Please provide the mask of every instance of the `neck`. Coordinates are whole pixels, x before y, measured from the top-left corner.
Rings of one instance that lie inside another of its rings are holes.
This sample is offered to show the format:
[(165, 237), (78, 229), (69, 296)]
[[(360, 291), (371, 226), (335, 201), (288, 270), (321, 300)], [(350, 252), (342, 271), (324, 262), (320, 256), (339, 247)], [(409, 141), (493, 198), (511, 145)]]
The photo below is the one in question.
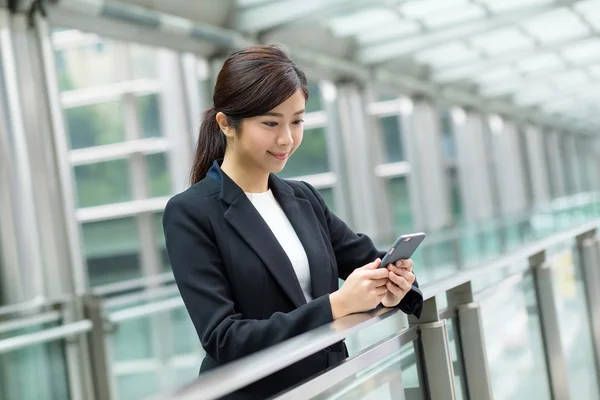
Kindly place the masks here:
[(221, 170), (226, 173), (228, 177), (234, 181), (244, 192), (253, 193), (260, 193), (268, 191), (268, 183), (269, 173), (264, 171), (259, 171), (255, 168), (245, 166), (238, 160), (226, 154), (225, 155), (223, 162), (221, 166)]

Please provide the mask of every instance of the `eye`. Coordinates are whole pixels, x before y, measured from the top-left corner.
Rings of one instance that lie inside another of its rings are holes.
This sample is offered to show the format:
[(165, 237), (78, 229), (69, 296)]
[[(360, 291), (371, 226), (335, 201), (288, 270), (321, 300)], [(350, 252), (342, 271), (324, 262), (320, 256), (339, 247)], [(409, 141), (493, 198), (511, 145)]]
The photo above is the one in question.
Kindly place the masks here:
[(297, 120), (293, 122), (293, 124), (298, 125), (304, 122), (304, 120), (302, 119), (298, 120)]
[(276, 122), (264, 122), (262, 123), (270, 127), (274, 127), (278, 125), (278, 123)]

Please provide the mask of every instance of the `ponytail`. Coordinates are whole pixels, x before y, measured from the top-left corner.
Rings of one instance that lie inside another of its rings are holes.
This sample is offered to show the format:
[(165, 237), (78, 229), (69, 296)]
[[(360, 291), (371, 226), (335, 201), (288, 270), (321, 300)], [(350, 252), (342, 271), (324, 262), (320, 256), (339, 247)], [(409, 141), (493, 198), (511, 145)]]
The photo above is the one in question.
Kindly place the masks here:
[(224, 138), (216, 119), (217, 111), (212, 107), (205, 111), (199, 133), (191, 176), (191, 183), (195, 184), (205, 177), (213, 162), (218, 159), (223, 158), (225, 153), (225, 143)]

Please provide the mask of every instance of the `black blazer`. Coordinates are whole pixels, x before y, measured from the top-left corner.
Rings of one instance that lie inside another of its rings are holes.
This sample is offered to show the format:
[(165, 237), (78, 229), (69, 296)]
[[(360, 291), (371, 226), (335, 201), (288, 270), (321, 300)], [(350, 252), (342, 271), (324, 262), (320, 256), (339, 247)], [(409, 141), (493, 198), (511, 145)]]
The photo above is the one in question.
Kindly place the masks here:
[[(338, 289), (338, 278), (346, 279), (354, 269), (362, 266), (386, 254), (377, 250), (369, 237), (355, 233), (328, 209), (319, 193), (308, 183), (281, 179), (271, 173), (269, 187), (293, 226), (307, 254), (311, 276), (313, 301), (307, 303), (291, 263), (268, 226), (242, 190), (219, 167), (216, 161), (205, 178), (171, 199), (165, 208), (163, 223), (167, 249), (177, 285), (206, 354), (201, 368), (202, 372), (266, 348), (333, 321), (328, 295)], [(302, 381), (347, 357), (345, 346), (341, 343), (311, 356), (239, 391), (229, 398), (243, 399), (266, 398)], [(406, 313), (420, 316), (424, 298), (416, 283), (398, 307)]]

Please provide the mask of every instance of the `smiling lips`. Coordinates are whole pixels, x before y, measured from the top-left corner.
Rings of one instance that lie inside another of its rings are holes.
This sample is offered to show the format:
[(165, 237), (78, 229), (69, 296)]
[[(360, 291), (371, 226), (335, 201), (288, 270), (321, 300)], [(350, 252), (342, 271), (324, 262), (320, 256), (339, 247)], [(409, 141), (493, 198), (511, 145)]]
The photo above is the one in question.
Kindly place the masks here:
[(284, 160), (288, 157), (288, 153), (275, 153), (269, 152), (269, 154), (273, 156), (275, 158), (279, 160)]

